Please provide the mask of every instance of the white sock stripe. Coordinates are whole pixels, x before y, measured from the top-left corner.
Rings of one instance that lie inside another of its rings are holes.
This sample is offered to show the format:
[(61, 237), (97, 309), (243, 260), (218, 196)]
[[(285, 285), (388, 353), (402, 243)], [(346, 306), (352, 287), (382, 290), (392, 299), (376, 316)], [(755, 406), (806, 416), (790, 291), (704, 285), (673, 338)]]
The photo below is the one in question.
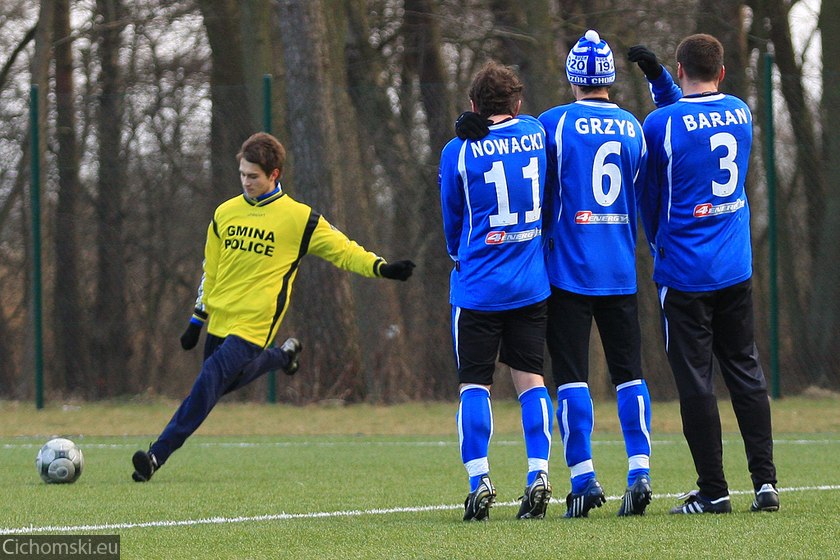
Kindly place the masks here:
[(489, 462), (488, 457), (482, 457), (467, 462), (464, 465), (466, 469), (469, 476), (478, 476), (484, 474), (489, 473)]
[(519, 398), (520, 400), (522, 396), (531, 391), (534, 390), (540, 389), (544, 389), (546, 387), (543, 385), (536, 385), (538, 386), (531, 387), (527, 389), (526, 389), (517, 395), (518, 400)]
[(646, 421), (646, 412), (645, 401), (643, 395), (637, 395), (637, 401), (639, 413), (639, 423), (641, 430), (645, 437), (647, 442), (647, 447), (648, 453), (650, 453), (651, 447), (651, 440), (650, 435)]
[(557, 387), (558, 395), (562, 390), (566, 389), (583, 388), (588, 389), (588, 383), (584, 382), (571, 382), (573, 383), (568, 383)]
[(572, 478), (581, 475), (589, 473), (594, 472), (594, 464), (592, 460), (586, 460), (576, 464), (570, 467), (570, 470)]
[(631, 471), (637, 469), (650, 469), (650, 460), (649, 456), (645, 455), (635, 455), (628, 458), (628, 470)]
[(616, 386), (616, 394), (620, 391), (629, 387), (641, 385), (643, 381), (642, 379), (636, 379), (620, 384)]
[(543, 433), (546, 438), (548, 445), (548, 451), (546, 459), (550, 459), (551, 444), (552, 440), (551, 427), (551, 415), (549, 412), (548, 400), (543, 398), (540, 401), (542, 413), (543, 427)]
[(490, 422), (490, 432), (489, 436), (488, 441), (492, 439), (494, 432), (494, 421), (492, 407), (492, 402), (489, 397), (487, 400), (488, 411)]
[(486, 386), (477, 384), (466, 384), (459, 389), (459, 394), (463, 394), (466, 390), (475, 389), (479, 389), (483, 390), (489, 394), (490, 394), (490, 390)]
[(457, 423), (457, 427), (459, 439), (459, 449), (463, 454), (463, 443), (464, 439), (463, 426), (463, 403), (459, 401), (459, 404), (456, 423)]
[(568, 465), (568, 441), (569, 435), (568, 412), (568, 404), (566, 399), (564, 399), (560, 402), (558, 402), (558, 406), (561, 406), (561, 435), (563, 443), (564, 455)]
[(549, 463), (548, 459), (534, 458), (528, 457), (528, 472), (543, 471), (548, 472)]

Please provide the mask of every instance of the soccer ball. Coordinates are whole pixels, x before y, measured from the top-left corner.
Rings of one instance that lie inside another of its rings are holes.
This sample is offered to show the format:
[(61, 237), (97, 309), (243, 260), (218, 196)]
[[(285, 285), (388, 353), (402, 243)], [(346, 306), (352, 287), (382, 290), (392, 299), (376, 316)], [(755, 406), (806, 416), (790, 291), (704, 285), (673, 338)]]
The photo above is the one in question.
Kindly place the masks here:
[(63, 438), (56, 438), (47, 442), (39, 451), (35, 461), (37, 470), (41, 478), (48, 483), (73, 483), (80, 477), (84, 464), (83, 454), (79, 447), (71, 440)]

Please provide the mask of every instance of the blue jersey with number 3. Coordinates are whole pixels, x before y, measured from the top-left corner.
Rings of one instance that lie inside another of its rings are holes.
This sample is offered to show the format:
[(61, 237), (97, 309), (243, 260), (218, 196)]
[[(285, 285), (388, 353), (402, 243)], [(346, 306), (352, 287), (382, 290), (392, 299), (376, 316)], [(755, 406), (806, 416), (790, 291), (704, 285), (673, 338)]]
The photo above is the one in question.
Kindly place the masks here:
[(605, 100), (580, 100), (574, 103), (549, 109), (538, 118), (546, 127), (548, 167), (546, 184), (545, 225), (548, 241), (546, 254), (551, 285), (578, 294), (597, 296), (634, 294), (637, 290), (635, 255), (637, 220), (637, 197), (635, 185), (646, 158), (646, 147), (640, 123), (632, 114)]
[(641, 215), (646, 234), (654, 252), (654, 279), (658, 284), (686, 291), (710, 291), (727, 287), (748, 279), (752, 274), (752, 257), (750, 239), (750, 213), (744, 186), (747, 173), (752, 139), (751, 109), (741, 100), (731, 95), (716, 93), (709, 95), (687, 96), (668, 106), (652, 112), (644, 122), (644, 132), (650, 150)]
[(456, 264), (451, 274), (450, 303), (455, 306), (482, 311), (497, 311), (522, 307), (545, 300), (550, 293), (542, 247), (542, 202), (546, 165), (544, 129), (532, 116), (522, 115), (490, 127), (490, 134), (478, 141), (453, 139), (441, 151), (439, 178), (444, 230), (448, 253)]

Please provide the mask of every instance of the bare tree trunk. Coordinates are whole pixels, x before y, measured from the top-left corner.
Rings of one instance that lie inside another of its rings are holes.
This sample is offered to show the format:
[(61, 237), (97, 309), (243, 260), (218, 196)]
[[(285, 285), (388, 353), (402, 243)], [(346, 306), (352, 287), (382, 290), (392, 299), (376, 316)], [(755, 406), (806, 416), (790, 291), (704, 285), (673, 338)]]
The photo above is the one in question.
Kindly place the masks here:
[(801, 182), (798, 192), (806, 193), (801, 202), (807, 206), (808, 224), (812, 225), (808, 233), (808, 243), (806, 249), (811, 256), (816, 252), (819, 241), (819, 232), (815, 225), (821, 223), (825, 197), (825, 180), (821, 170), (813, 117), (805, 96), (802, 71), (797, 62), (790, 33), (788, 4), (783, 0), (759, 0), (756, 7), (756, 16), (767, 20), (774, 51), (774, 58), (782, 78), (781, 83), (783, 97), (791, 117), (790, 121), (797, 148), (798, 169), (802, 171)]
[[(343, 148), (339, 142), (335, 115), (339, 113), (335, 95), (330, 79), (331, 60), (327, 38), (327, 22), (322, 3), (317, 1), (303, 3), (292, 0), (282, 0), (277, 3), (286, 65), (286, 84), (290, 141), (286, 144), (291, 157), (295, 162), (295, 180), (292, 189), (299, 199), (307, 203), (341, 229), (347, 222), (348, 213), (344, 204), (343, 181), (340, 173)], [(294, 322), (307, 349), (305, 363), (308, 379), (305, 387), (295, 382), (299, 393), (306, 398), (325, 396), (356, 401), (363, 397), (364, 380), (360, 368), (360, 351), (357, 331), (353, 321), (356, 311), (347, 274), (318, 259), (307, 259), (301, 270), (295, 287)]]
[(822, 39), (823, 91), (820, 114), (823, 120), (823, 166), (826, 178), (826, 194), (822, 221), (817, 229), (819, 242), (813, 270), (814, 283), (810, 304), (809, 323), (817, 370), (808, 372), (808, 378), (825, 386), (832, 382), (835, 389), (840, 383), (840, 366), (836, 357), (836, 349), (840, 341), (840, 242), (840, 161), (840, 90), (836, 86), (840, 73), (840, 44), (836, 39), (840, 30), (840, 2), (836, 0), (822, 0), (819, 26)]
[(54, 0), (55, 16), (54, 25), (55, 47), (55, 75), (58, 152), (57, 156), (59, 176), (55, 222), (55, 281), (53, 289), (54, 326), (53, 333), (56, 351), (56, 369), (63, 379), (65, 389), (72, 393), (83, 389), (88, 379), (88, 368), (87, 353), (77, 351), (88, 346), (85, 336), (87, 329), (84, 312), (81, 303), (79, 257), (80, 253), (78, 227), (79, 206), (78, 199), (81, 187), (79, 177), (79, 153), (76, 135), (75, 92), (73, 81), (73, 58), (69, 0)]
[(495, 0), (491, 3), (501, 37), (500, 61), (505, 64), (516, 66), (520, 75), (526, 86), (524, 112), (537, 115), (556, 104), (561, 88), (568, 88), (564, 77), (562, 60), (557, 56), (555, 47), (557, 31), (553, 26), (548, 3), (541, 0)]
[[(394, 235), (390, 226), (393, 218), (392, 205), (377, 204), (377, 196), (384, 188), (373, 172), (380, 164), (395, 172), (387, 178), (402, 186), (410, 183), (399, 178), (405, 176), (405, 154), (398, 146), (405, 147), (405, 132), (394, 126), (395, 119), (381, 83), (382, 71), (381, 56), (369, 44), (370, 31), (367, 21), (368, 8), (365, 0), (344, 1), (344, 10), (333, 11), (327, 18), (329, 29), (331, 60), (343, 60), (345, 64), (333, 64), (331, 81), (336, 98), (335, 117), (342, 154), (342, 191), (350, 222), (341, 226), (345, 232), (387, 259), (405, 258), (400, 235)], [(355, 321), (359, 331), (360, 343), (367, 350), (360, 353), (365, 400), (373, 402), (389, 402), (405, 399), (417, 389), (416, 377), (409, 365), (415, 363), (407, 349), (405, 324), (399, 298), (406, 293), (409, 285), (365, 279), (352, 275), (349, 280), (357, 310)], [(378, 341), (373, 346), (364, 341)], [(377, 155), (387, 151), (383, 158)]]
[(246, 81), (241, 23), (239, 2), (232, 0), (200, 0), (199, 4), (212, 51), (211, 92), (212, 107), (211, 128), (211, 184), (213, 196), (208, 198), (206, 210), (209, 216), (215, 206), (237, 193), (239, 179), (235, 156), (245, 139), (262, 127), (255, 117), (256, 113), (251, 109)]
[[(422, 270), (417, 279), (422, 291), (415, 299), (416, 305), (413, 315), (419, 318), (413, 330), (415, 338), (413, 345), (423, 352), (420, 362), (429, 370), (424, 374), (435, 397), (452, 397), (457, 386), (450, 328), (451, 310), (449, 303), (449, 275), (453, 264), (446, 253), (437, 176), (439, 154), (446, 142), (454, 136), (455, 104), (446, 87), (448, 80), (441, 53), (441, 37), (439, 20), (435, 16), (434, 2), (427, 0), (406, 0), (404, 22), (405, 52), (405, 82), (418, 83), (422, 108), (426, 114), (429, 133), (429, 147), (433, 160), (427, 165), (422, 181), (415, 186), (422, 193), (420, 203), (410, 207), (401, 203), (397, 215), (400, 223), (414, 222), (420, 224), (421, 235), (416, 238), (416, 256)], [(455, 92), (463, 96), (467, 92)]]
[(127, 375), (131, 352), (126, 290), (127, 279), (124, 243), (124, 191), (126, 183), (125, 163), (121, 155), (124, 87), (119, 60), (122, 30), (125, 24), (121, 0), (97, 0), (96, 8), (101, 21), (99, 31), (99, 53), (101, 65), (99, 100), (97, 123), (99, 142), (98, 154), (97, 241), (98, 258), (93, 351), (97, 373), (95, 384), (91, 389), (92, 396), (122, 394), (129, 386)]
[(748, 89), (746, 70), (748, 65), (747, 38), (744, 26), (744, 12), (745, 6), (741, 0), (700, 0), (697, 5), (696, 32), (714, 35), (724, 45), (725, 57), (726, 76), (721, 89), (743, 99), (747, 99)]

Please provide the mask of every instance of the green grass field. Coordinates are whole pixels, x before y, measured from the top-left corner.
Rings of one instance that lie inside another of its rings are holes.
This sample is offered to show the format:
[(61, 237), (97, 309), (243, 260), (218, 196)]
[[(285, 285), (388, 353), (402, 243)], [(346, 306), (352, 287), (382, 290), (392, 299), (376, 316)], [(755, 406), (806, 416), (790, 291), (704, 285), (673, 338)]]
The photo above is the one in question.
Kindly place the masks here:
[[(609, 501), (587, 519), (562, 519), (569, 480), (556, 431), (550, 467), (555, 496), (544, 520), (516, 520), (517, 500), (524, 486), (525, 459), (516, 403), (495, 402), (495, 433), (490, 452), (491, 474), (499, 496), (488, 523), (463, 523), (461, 519), (467, 484), (457, 445), (453, 403), (412, 404), (389, 407), (296, 407), (222, 403), (192, 439), (147, 484), (132, 483), (130, 457), (137, 448), (145, 448), (174, 410), (175, 402), (51, 405), (39, 412), (29, 403), (0, 402), (0, 504), (0, 534), (120, 534), (123, 559), (467, 558), (835, 558), (840, 519), (840, 399), (790, 399), (774, 402), (775, 448), (783, 507), (777, 514), (748, 513), (752, 495), (742, 445), (727, 403), (723, 402), (726, 467), (734, 511), (732, 515), (668, 516), (678, 494), (693, 488), (695, 476), (674, 403), (654, 403), (652, 474), (655, 497), (644, 518), (619, 518), (615, 516), (625, 484), (626, 459), (615, 419), (614, 403), (597, 404), (594, 461)], [(71, 436), (85, 452), (85, 471), (73, 485), (42, 484), (33, 465), (38, 448), (52, 435)]]

